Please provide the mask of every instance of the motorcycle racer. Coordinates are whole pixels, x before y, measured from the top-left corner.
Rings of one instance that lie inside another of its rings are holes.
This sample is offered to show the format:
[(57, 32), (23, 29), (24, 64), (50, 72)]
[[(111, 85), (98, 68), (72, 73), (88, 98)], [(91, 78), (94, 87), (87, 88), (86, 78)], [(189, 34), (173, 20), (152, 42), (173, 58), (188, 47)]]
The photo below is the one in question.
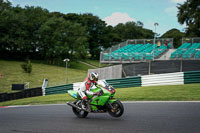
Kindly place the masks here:
[(98, 79), (98, 76), (99, 78), (98, 73), (93, 72), (91, 73), (90, 73), (88, 77), (82, 82), (84, 83), (81, 83), (80, 88), (79, 86), (78, 92), (82, 99), (83, 99), (82, 103), (82, 107), (85, 111), (86, 110), (86, 106), (88, 97), (87, 98), (86, 94), (89, 95), (94, 95), (92, 96), (97, 95), (99, 95), (99, 93), (94, 93), (91, 91), (90, 91), (95, 84), (96, 87)]

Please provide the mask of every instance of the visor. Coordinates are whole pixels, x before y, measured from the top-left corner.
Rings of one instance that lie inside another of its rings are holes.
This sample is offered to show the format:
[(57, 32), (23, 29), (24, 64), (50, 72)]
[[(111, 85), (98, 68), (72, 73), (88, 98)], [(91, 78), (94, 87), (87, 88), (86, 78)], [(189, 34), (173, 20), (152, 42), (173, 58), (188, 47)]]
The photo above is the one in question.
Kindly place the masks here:
[(98, 78), (94, 77), (94, 81), (98, 81)]

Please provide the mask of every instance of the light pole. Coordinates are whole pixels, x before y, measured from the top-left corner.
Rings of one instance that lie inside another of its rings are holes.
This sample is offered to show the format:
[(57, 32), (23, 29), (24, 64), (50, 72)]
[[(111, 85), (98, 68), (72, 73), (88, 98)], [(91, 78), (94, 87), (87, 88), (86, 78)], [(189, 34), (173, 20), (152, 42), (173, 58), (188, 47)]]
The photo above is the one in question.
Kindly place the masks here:
[(155, 28), (154, 39), (153, 54), (153, 59), (154, 61), (155, 51), (155, 45), (156, 33), (156, 26), (160, 25), (158, 23), (154, 23)]
[(68, 83), (68, 79), (67, 70), (67, 63), (71, 60), (67, 58), (62, 61), (66, 62), (66, 70), (65, 79), (65, 83)]

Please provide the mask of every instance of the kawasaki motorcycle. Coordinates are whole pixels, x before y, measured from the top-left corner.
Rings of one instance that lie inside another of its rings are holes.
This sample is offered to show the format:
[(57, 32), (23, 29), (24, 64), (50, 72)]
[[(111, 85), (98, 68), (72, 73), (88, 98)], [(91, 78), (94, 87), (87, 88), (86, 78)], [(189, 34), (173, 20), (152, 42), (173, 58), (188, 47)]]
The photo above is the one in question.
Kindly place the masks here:
[(96, 85), (96, 88), (90, 90), (95, 93), (99, 92), (99, 95), (97, 96), (93, 96), (87, 95), (88, 99), (87, 104), (86, 103), (87, 110), (83, 109), (82, 107), (83, 101), (82, 103), (82, 98), (79, 96), (78, 91), (70, 90), (68, 92), (69, 95), (76, 99), (74, 102), (67, 102), (68, 105), (72, 107), (72, 110), (75, 115), (80, 118), (85, 118), (88, 114), (89, 113), (104, 113), (108, 112), (111, 116), (116, 117), (121, 117), (124, 111), (124, 108), (121, 102), (118, 100), (114, 98), (115, 92), (116, 92), (114, 88), (105, 81), (101, 81), (102, 82), (97, 84), (99, 85)]

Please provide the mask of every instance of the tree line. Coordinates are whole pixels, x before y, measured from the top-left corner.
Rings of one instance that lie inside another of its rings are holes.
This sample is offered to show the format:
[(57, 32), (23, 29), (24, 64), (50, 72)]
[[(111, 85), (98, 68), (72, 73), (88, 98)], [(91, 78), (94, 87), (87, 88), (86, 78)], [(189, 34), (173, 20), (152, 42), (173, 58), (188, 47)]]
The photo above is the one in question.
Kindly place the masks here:
[(174, 44), (175, 48), (179, 47), (181, 44), (181, 39), (184, 37), (200, 37), (200, 2), (199, 0), (187, 0), (182, 4), (177, 4), (177, 7), (178, 11), (177, 16), (178, 21), (181, 25), (185, 24), (184, 32), (181, 32), (177, 29), (171, 29), (161, 36), (161, 37), (166, 38), (174, 38)]
[(101, 50), (109, 47), (125, 40), (133, 38), (153, 38), (153, 31), (144, 28), (142, 22), (129, 22), (125, 24), (119, 24), (115, 27), (109, 26), (97, 16), (90, 13), (80, 14), (71, 13), (65, 14), (58, 12), (50, 12), (46, 9), (40, 7), (26, 6), (24, 8), (18, 7), (20, 6), (13, 7), (9, 1), (0, 0), (0, 49), (1, 57), (8, 58), (15, 58), (22, 59), (28, 57), (34, 59), (47, 60), (51, 61), (64, 59), (66, 57), (74, 60), (82, 58), (86, 58), (89, 54), (92, 59), (98, 59), (100, 54)]
[[(26, 6), (23, 8), (19, 6), (13, 7), (10, 1), (0, 0), (0, 58), (19, 59), (24, 59), (26, 58), (42, 60), (46, 60), (52, 63), (65, 58), (69, 58), (72, 60), (82, 59), (88, 57), (88, 56), (93, 59), (99, 59), (100, 51), (103, 49), (110, 47), (128, 39), (150, 39), (154, 37), (154, 34), (152, 30), (146, 29), (143, 27), (143, 23), (139, 21), (135, 22), (128, 22), (124, 24), (119, 24), (113, 27), (108, 25), (102, 20), (97, 16), (90, 13), (81, 14), (71, 13), (65, 14), (58, 12), (50, 12), (46, 9), (39, 7), (30, 6)], [(200, 10), (199, 1), (191, 0), (187, 0), (183, 5), (177, 5), (178, 11), (177, 15), (179, 23), (187, 25), (186, 32), (186, 36), (200, 36), (200, 25), (199, 12)], [(185, 34), (176, 29), (171, 29), (161, 37), (166, 37), (179, 38), (183, 37)], [(178, 42), (175, 41), (176, 46), (178, 46)], [(188, 15), (192, 13), (194, 15)]]

